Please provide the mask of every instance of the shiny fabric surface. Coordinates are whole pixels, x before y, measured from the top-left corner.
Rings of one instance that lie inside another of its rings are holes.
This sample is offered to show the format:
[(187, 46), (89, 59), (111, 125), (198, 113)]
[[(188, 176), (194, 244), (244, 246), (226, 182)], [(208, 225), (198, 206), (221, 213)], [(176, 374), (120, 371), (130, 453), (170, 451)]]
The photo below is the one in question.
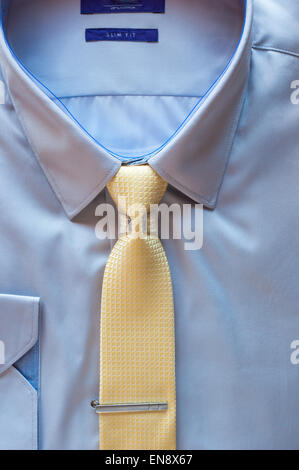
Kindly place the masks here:
[[(293, 104), (291, 83), (299, 79), (298, 3), (291, 0), (200, 2), (166, 1), (165, 17), (140, 14), (105, 18), (96, 16), (80, 19), (78, 1), (4, 1), (0, 45), (0, 79), (5, 93), (0, 105), (0, 293), (24, 298), (24, 312), (29, 298), (40, 298), (39, 346), (40, 350), (39, 406), (25, 379), (11, 371), (0, 375), (0, 443), (7, 448), (74, 449), (99, 449), (98, 418), (89, 403), (98, 396), (101, 289), (105, 266), (115, 241), (96, 236), (97, 205), (112, 201), (105, 187), (123, 163), (117, 154), (135, 159), (149, 152), (148, 162), (169, 184), (162, 203), (180, 205), (191, 204), (193, 216), (198, 202), (204, 204), (203, 249), (185, 251), (186, 238), (162, 240), (172, 274), (176, 333), (177, 449), (299, 449), (298, 365), (291, 359), (293, 342), (299, 339), (298, 281), (299, 225), (298, 213), (299, 185), (298, 105)], [(158, 21), (165, 23), (164, 52), (122, 43), (121, 50), (88, 49), (82, 44), (85, 27), (156, 27)], [(126, 94), (138, 87), (140, 92), (149, 92), (152, 80), (154, 97), (145, 99), (138, 115), (134, 114), (142, 98), (131, 99), (119, 98), (111, 98), (110, 93)], [(30, 403), (32, 395), (36, 412), (30, 413), (23, 407), (13, 409), (15, 397)], [(0, 297), (0, 308), (5, 327), (15, 318)], [(175, 23), (180, 52), (177, 56), (168, 32)], [(142, 150), (142, 118), (146, 116), (147, 133)], [(14, 324), (20, 343), (27, 331)], [(159, 89), (171, 93), (171, 98), (156, 98)], [(114, 114), (116, 127), (109, 131), (101, 122), (113, 122)], [(125, 136), (125, 128), (131, 129), (127, 140), (113, 137), (113, 133)], [(112, 110), (122, 109), (121, 114), (106, 112), (113, 100)], [(8, 338), (0, 324), (0, 341)], [(106, 97), (85, 97), (102, 92)], [(165, 136), (172, 137), (163, 148), (156, 147), (165, 144)], [(176, 134), (171, 134), (185, 120)]]

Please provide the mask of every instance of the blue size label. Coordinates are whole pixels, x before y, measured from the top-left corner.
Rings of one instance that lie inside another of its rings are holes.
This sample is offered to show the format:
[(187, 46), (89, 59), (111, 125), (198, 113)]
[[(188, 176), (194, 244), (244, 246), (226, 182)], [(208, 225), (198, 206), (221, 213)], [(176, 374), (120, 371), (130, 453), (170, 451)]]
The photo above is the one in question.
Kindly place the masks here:
[(93, 28), (86, 30), (86, 42), (99, 41), (114, 41), (137, 42), (158, 42), (158, 29), (145, 29), (111, 28)]
[(81, 13), (84, 14), (105, 13), (140, 12), (163, 13), (165, 12), (165, 0), (81, 0)]

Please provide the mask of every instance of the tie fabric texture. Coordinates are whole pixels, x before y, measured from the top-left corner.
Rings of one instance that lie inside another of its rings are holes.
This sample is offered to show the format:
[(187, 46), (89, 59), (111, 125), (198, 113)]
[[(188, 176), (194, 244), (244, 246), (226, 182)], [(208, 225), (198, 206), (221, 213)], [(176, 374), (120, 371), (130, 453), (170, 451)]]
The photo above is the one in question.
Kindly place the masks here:
[(141, 228), (142, 222), (137, 216), (139, 206), (145, 207), (145, 213), (149, 213), (150, 205), (159, 203), (167, 187), (167, 183), (148, 165), (122, 166), (107, 187), (119, 211), (125, 213), (130, 226), (139, 226), (139, 236), (127, 229), (125, 234), (120, 236), (113, 248), (107, 263), (104, 275), (102, 295), (101, 321), (100, 372), (100, 404), (107, 404), (168, 403), (168, 410), (139, 412), (109, 413), (99, 414), (100, 442), (100, 450), (176, 450), (176, 414), (174, 314), (172, 284), (169, 267), (165, 252), (159, 239)]

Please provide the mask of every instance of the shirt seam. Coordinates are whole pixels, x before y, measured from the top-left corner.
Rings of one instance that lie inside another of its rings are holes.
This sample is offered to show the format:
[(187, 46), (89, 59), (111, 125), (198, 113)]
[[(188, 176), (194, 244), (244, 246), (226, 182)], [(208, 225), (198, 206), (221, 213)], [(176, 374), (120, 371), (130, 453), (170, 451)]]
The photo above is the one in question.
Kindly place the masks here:
[(52, 98), (54, 102), (58, 100), (66, 99), (85, 98), (95, 98), (99, 97), (100, 98), (123, 97), (136, 97), (155, 98), (159, 97), (160, 98), (187, 98), (200, 99), (204, 96), (202, 95), (191, 95), (160, 94), (145, 94), (139, 93), (141, 94), (127, 93), (106, 93), (104, 94), (93, 94), (81, 95), (81, 94), (66, 96), (59, 96), (58, 95), (56, 99)]
[(107, 179), (109, 181), (114, 175), (118, 169), (119, 165), (115, 166), (109, 171), (104, 173), (102, 181), (96, 185), (96, 186), (88, 195), (79, 206), (78, 206), (73, 210), (72, 211), (68, 210), (70, 217), (72, 218), (74, 217), (81, 212), (86, 205), (94, 199), (101, 189), (105, 188)]
[[(214, 201), (215, 197), (213, 196), (209, 199), (205, 198), (204, 196), (189, 189), (175, 178), (169, 174), (167, 170), (158, 168), (157, 169), (163, 178), (163, 173), (165, 176), (164, 180), (165, 179), (169, 180), (171, 185), (172, 180), (175, 183), (178, 188), (182, 188), (181, 191), (191, 195), (190, 197), (193, 199), (201, 199), (203, 203), (212, 207), (214, 206)], [(150, 166), (151, 164), (150, 159), (148, 162)]]
[(254, 44), (252, 47), (253, 49), (266, 51), (270, 51), (288, 55), (299, 58), (299, 53), (286, 49), (277, 48), (273, 46), (269, 45), (258, 45)]
[[(7, 369), (12, 366), (16, 361), (16, 356), (23, 357), (24, 355), (29, 349), (28, 349), (34, 339), (34, 333), (35, 313), (36, 303), (38, 304), (34, 298), (29, 299), (31, 303), (31, 322), (30, 327), (29, 338), (26, 342), (25, 345), (21, 346), (18, 350), (14, 352), (12, 357), (8, 362), (7, 366), (5, 370), (9, 370)], [(33, 342), (32, 346), (35, 344)]]
[[(71, 218), (78, 214), (84, 207), (86, 203), (94, 194), (96, 195), (101, 187), (103, 186), (102, 182), (98, 183), (95, 188), (93, 188), (89, 194), (79, 206), (72, 210), (70, 206), (62, 195), (62, 191), (57, 184), (54, 177), (48, 168), (43, 165), (38, 152), (32, 139), (31, 138), (24, 120), (16, 104), (12, 95), (9, 90), (10, 97), (15, 111), (21, 125), (30, 147), (36, 159), (44, 172), (49, 183), (60, 200), (66, 211)], [(103, 174), (103, 180), (107, 179), (115, 171), (114, 167), (113, 170)]]
[(34, 401), (35, 393), (34, 389), (28, 388), (31, 387), (31, 386), (24, 376), (16, 369), (14, 368), (17, 373), (15, 377), (17, 381), (21, 384), (26, 391), (29, 396), (30, 396), (31, 402), (31, 446), (32, 450), (36, 450), (36, 439), (34, 439), (36, 436), (36, 430), (35, 419)]
[(11, 93), (9, 87), (8, 88), (9, 94), (15, 111), (24, 132), (25, 137), (26, 137), (30, 147), (36, 159), (39, 163), (43, 170), (49, 183), (52, 187), (56, 193), (59, 199), (62, 201), (63, 205), (65, 204), (67, 208), (67, 206), (66, 202), (62, 196), (62, 195), (59, 188), (54, 180), (54, 178), (50, 172), (46, 169), (42, 163), (38, 152), (32, 139), (31, 138), (24, 120), (23, 117), (19, 111), (18, 107), (15, 102), (14, 98)]

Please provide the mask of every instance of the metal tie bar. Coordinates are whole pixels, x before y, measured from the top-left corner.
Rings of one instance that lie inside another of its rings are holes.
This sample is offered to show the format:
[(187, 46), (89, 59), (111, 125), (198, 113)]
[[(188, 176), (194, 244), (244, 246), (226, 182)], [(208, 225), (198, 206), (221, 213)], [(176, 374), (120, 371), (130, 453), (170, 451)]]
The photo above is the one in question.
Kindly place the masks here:
[(99, 404), (99, 402), (94, 400), (91, 405), (95, 410), (97, 414), (114, 413), (147, 412), (159, 412), (168, 410), (168, 403), (132, 403), (110, 404)]

